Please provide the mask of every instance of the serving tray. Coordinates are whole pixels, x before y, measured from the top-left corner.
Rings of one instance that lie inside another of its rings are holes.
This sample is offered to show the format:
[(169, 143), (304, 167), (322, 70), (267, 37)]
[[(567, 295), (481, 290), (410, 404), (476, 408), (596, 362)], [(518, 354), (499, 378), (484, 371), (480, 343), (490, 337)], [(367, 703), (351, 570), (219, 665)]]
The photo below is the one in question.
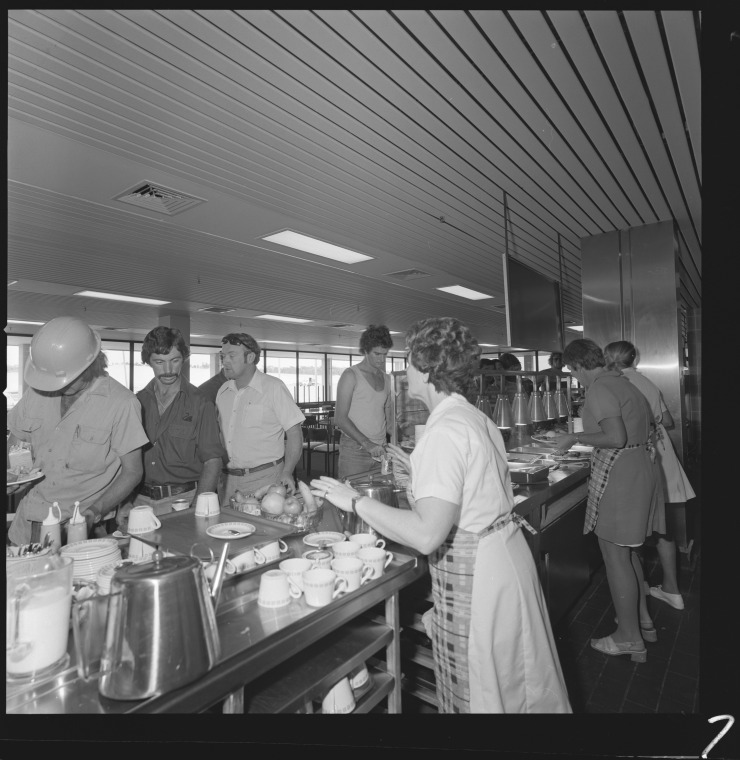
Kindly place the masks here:
[[(183, 511), (173, 512), (159, 516), (161, 527), (149, 533), (137, 534), (136, 538), (150, 545), (179, 554), (189, 555), (193, 544), (198, 543), (197, 552), (198, 556), (207, 556), (207, 546), (212, 550), (215, 558), (219, 557), (223, 549), (225, 540), (208, 536), (207, 529), (220, 523), (243, 522), (255, 526), (256, 530), (248, 536), (235, 538), (229, 541), (228, 558), (232, 558), (249, 548), (258, 547), (276, 539), (285, 537), (293, 532), (293, 526), (223, 507), (219, 515), (207, 517), (196, 516), (193, 507)], [(281, 560), (292, 555), (288, 554), (281, 555)]]

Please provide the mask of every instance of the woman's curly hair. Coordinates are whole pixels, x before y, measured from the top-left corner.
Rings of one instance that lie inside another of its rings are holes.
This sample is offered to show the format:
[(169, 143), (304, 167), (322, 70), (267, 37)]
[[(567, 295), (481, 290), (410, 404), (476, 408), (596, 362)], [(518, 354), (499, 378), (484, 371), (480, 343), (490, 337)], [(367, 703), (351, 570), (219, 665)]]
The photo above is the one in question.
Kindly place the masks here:
[(393, 343), (389, 329), (384, 325), (377, 326), (372, 324), (361, 334), (359, 346), (362, 353), (368, 353), (377, 347), (388, 349), (392, 349)]
[(593, 341), (589, 339), (575, 339), (566, 346), (563, 355), (563, 363), (570, 366), (572, 368), (590, 370), (605, 366), (605, 359), (601, 348)]
[(439, 393), (466, 393), (473, 375), (478, 368), (481, 350), (476, 339), (465, 324), (454, 318), (444, 317), (436, 317), (419, 320), (406, 332), (406, 342), (409, 361), (420, 372), (429, 373), (429, 381)]

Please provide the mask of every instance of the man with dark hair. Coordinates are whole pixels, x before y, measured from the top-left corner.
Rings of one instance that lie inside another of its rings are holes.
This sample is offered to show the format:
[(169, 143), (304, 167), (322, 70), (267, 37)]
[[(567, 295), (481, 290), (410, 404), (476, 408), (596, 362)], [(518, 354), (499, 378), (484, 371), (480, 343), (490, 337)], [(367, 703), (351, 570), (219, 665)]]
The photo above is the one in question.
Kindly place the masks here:
[(141, 352), (142, 362), (149, 365), (155, 374), (151, 382), (137, 394), (142, 407), (142, 420), (150, 442), (144, 448), (144, 478), (132, 503), (128, 506), (150, 505), (157, 515), (170, 512), (174, 501), (185, 499), (192, 505), (200, 492), (215, 492), (225, 451), (221, 443), (214, 405), (181, 375), (183, 365), (191, 353), (180, 330), (159, 326), (150, 331), (144, 339)]
[(564, 391), (567, 387), (569, 374), (563, 371), (563, 360), (561, 352), (552, 352), (548, 359), (549, 368), (537, 373), (542, 379), (538, 386), (540, 390), (546, 390), (546, 385), (545, 376), (549, 377), (549, 384), (550, 390), (555, 392), (559, 390), (558, 383)]
[(221, 368), (219, 372), (208, 380), (198, 386), (198, 390), (210, 400), (215, 406), (216, 397), (219, 389), (227, 381), (223, 368)]
[(53, 501), (58, 503), (64, 520), (70, 518), (77, 500), (90, 529), (109, 515), (140, 481), (142, 473), (141, 448), (148, 440), (141, 423), (141, 407), (134, 394), (106, 373), (107, 360), (102, 351), (100, 335), (81, 320), (73, 317), (58, 317), (44, 324), (33, 338), (24, 371), (25, 381), (30, 387), (8, 415), (9, 443), (19, 440), (31, 442), (35, 467), (42, 470), (44, 478), (27, 486), (9, 531), (9, 539), (16, 544), (28, 543), (35, 532), (34, 528), (46, 518)]
[(230, 333), (223, 338), (221, 355), (226, 381), (218, 391), (216, 403), (222, 435), (228, 454), (228, 462), (219, 494), (223, 500), (229, 497), (238, 489), (245, 493), (254, 492), (264, 485), (276, 483), (285, 485), (287, 490), (294, 491), (294, 470), (302, 454), (302, 436), (301, 425), (305, 418), (282, 381), (258, 370), (256, 366), (260, 356), (260, 347), (252, 337), (245, 333)]

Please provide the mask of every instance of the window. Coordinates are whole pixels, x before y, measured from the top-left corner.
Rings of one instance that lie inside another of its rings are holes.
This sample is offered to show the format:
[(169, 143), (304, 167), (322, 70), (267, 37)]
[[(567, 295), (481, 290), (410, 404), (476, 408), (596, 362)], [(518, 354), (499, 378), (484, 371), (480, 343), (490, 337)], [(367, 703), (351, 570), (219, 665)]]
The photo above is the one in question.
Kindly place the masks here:
[(266, 374), (276, 377), (283, 381), (297, 403), (299, 400), (296, 379), (297, 371), (296, 352), (275, 351), (271, 350), (267, 351), (263, 350), (261, 354), (259, 368), (262, 364), (261, 370)]
[(219, 354), (220, 348), (210, 348), (198, 347), (197, 351), (191, 347), (191, 353), (189, 359), (189, 381), (196, 387), (204, 383), (220, 371), (220, 363)]
[(390, 372), (397, 371), (401, 371), (406, 369), (406, 361), (405, 357), (391, 357), (391, 366), (386, 370)]
[(327, 359), (328, 363), (328, 371), (329, 393), (327, 400), (336, 401), (337, 395), (337, 389), (340, 376), (350, 365), (350, 358), (346, 356), (332, 355), (328, 355)]
[(102, 341), (101, 347), (108, 361), (107, 374), (128, 389), (130, 385), (130, 342)]
[(300, 403), (326, 401), (325, 386), (325, 354), (299, 352), (298, 356), (299, 376), (299, 396), (297, 400)]
[(6, 365), (7, 375), (5, 392), (7, 409), (11, 409), (19, 400), (22, 394), (21, 373), (21, 345), (8, 345)]

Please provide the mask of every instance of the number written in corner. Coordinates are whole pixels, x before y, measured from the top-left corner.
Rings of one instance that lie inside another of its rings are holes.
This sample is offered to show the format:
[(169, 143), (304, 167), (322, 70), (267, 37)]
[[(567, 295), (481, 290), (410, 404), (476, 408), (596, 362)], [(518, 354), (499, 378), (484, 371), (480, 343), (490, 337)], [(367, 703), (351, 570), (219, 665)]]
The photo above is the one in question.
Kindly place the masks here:
[(708, 719), (709, 724), (721, 720), (727, 720), (726, 724), (718, 734), (707, 746), (701, 754), (701, 758), (707, 759), (708, 754), (729, 730), (734, 723), (734, 717), (730, 715), (718, 715)]

